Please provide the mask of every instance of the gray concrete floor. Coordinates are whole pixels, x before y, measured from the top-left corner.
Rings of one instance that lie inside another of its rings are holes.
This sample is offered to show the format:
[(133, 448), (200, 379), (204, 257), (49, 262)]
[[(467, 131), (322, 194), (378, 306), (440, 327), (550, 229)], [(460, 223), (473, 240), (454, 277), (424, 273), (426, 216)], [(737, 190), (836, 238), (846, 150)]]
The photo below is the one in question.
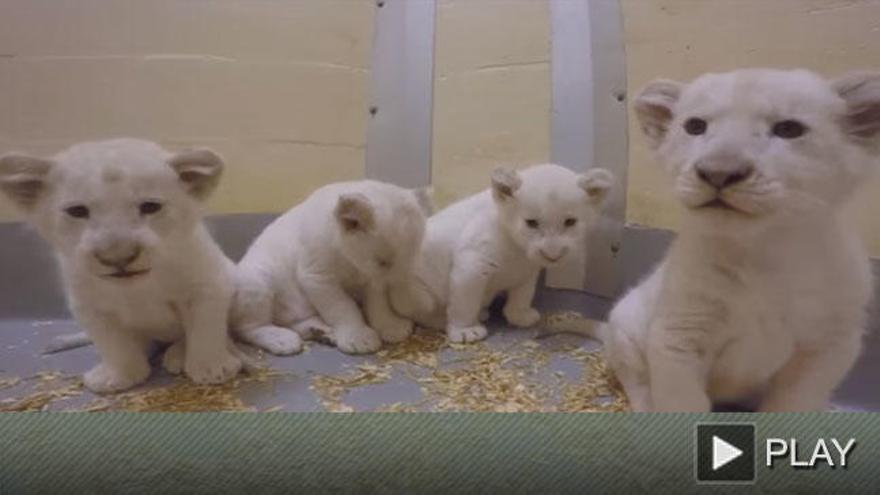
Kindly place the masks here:
[[(46, 346), (56, 336), (80, 331), (75, 322), (63, 319), (57, 320), (10, 319), (0, 321), (0, 380), (16, 377), (23, 379), (17, 386), (0, 389), (0, 401), (25, 396), (37, 389), (37, 381), (27, 379), (43, 372), (59, 372), (65, 375), (78, 375), (88, 370), (98, 360), (94, 347), (88, 346), (52, 354), (42, 354)], [(289, 357), (268, 356), (265, 364), (284, 373), (267, 382), (242, 384), (238, 392), (243, 402), (259, 410), (273, 409), (302, 412), (325, 411), (319, 396), (309, 386), (317, 375), (340, 376), (363, 364), (382, 364), (375, 356), (347, 356), (334, 348), (311, 342), (302, 354)], [(573, 359), (567, 351), (575, 347), (590, 351), (599, 349), (599, 343), (577, 335), (559, 334), (536, 339), (540, 330), (510, 328), (494, 317), (489, 326), (491, 333), (484, 346), (490, 350), (503, 350), (530, 342), (539, 349), (551, 354), (548, 364), (539, 368), (529, 379), (542, 383), (558, 392), (563, 384), (574, 384), (583, 379), (583, 364)], [(397, 403), (411, 406), (415, 410), (430, 411), (436, 405), (423, 394), (421, 386), (413, 377), (426, 377), (430, 370), (411, 365), (396, 365), (390, 368), (391, 376), (385, 382), (352, 388), (341, 400), (355, 411), (370, 411), (385, 408)], [(855, 367), (838, 390), (834, 402), (839, 409), (853, 411), (880, 411), (877, 377), (880, 377), (880, 339), (873, 330), (867, 335), (865, 350)], [(53, 401), (46, 410), (78, 409), (99, 398), (86, 390), (70, 398)], [(468, 356), (468, 350), (443, 349), (438, 354), (441, 369), (453, 367)], [(168, 385), (175, 380), (156, 364), (152, 378), (141, 389)]]
[[(81, 374), (98, 361), (93, 347), (87, 347), (49, 355), (41, 354), (45, 346), (54, 336), (78, 331), (76, 324), (68, 319), (52, 256), (43, 242), (24, 225), (11, 223), (0, 225), (0, 374), (0, 399), (20, 396), (34, 386), (35, 380), (26, 380), (15, 386), (3, 388), (3, 379), (13, 377), (28, 378), (41, 371), (58, 371), (68, 374)], [(267, 383), (250, 383), (243, 385), (241, 394), (244, 401), (260, 409), (279, 406), (290, 411), (322, 411), (320, 400), (309, 388), (313, 377), (321, 374), (338, 375), (361, 364), (378, 362), (371, 356), (351, 357), (325, 346), (312, 344), (306, 352), (294, 357), (271, 357), (269, 365), (290, 372)], [(880, 334), (880, 308), (874, 305), (863, 354), (835, 395), (835, 405), (845, 410), (880, 411)], [(627, 228), (621, 252), (624, 287), (633, 286), (661, 258), (672, 237), (672, 233), (651, 229)], [(412, 370), (395, 368), (387, 382), (357, 388), (344, 401), (356, 410), (372, 410), (398, 402), (414, 403), (422, 399), (419, 383), (407, 377)], [(252, 239), (273, 219), (271, 215), (233, 215), (208, 219), (209, 228), (231, 259), (239, 260)], [(547, 379), (548, 387), (581, 380), (582, 366), (557, 351), (564, 346), (578, 346), (595, 350), (596, 343), (579, 336), (557, 335), (535, 341), (539, 347), (554, 354), (550, 364), (538, 373), (537, 380)], [(590, 318), (604, 319), (612, 301), (577, 292), (542, 290), (536, 295), (536, 306), (543, 311), (574, 310)], [(506, 328), (497, 318), (490, 323), (491, 334), (485, 345), (490, 349), (505, 349), (534, 339), (536, 330)], [(87, 392), (69, 399), (52, 402), (50, 409), (75, 408), (95, 399)], [(465, 352), (448, 349), (440, 352), (440, 360), (454, 365)], [(166, 385), (172, 379), (157, 368), (147, 387)]]
[[(0, 379), (17, 377), (23, 379), (18, 385), (0, 390), (0, 400), (21, 398), (39, 389), (39, 381), (30, 378), (42, 372), (60, 372), (65, 375), (80, 375), (96, 363), (98, 358), (93, 345), (51, 354), (42, 354), (46, 346), (56, 336), (79, 331), (77, 325), (69, 320), (0, 320)], [(305, 412), (326, 410), (319, 397), (310, 387), (312, 378), (319, 375), (340, 376), (362, 364), (381, 364), (376, 356), (348, 356), (331, 347), (311, 342), (302, 354), (286, 357), (268, 356), (265, 365), (285, 373), (263, 383), (242, 383), (238, 392), (243, 402), (260, 410), (266, 409)], [(541, 367), (530, 378), (549, 387), (558, 389), (561, 383), (576, 383), (582, 378), (583, 364), (571, 358), (568, 352), (573, 346), (595, 351), (598, 343), (576, 335), (560, 334), (534, 340), (538, 330), (508, 328), (493, 320), (490, 338), (482, 345), (491, 350), (503, 350), (529, 341), (552, 356), (547, 365)], [(353, 388), (340, 399), (355, 411), (371, 411), (397, 404), (412, 405), (415, 410), (433, 410), (434, 404), (422, 392), (421, 385), (412, 377), (425, 377), (430, 371), (417, 365), (397, 364), (390, 367), (390, 378), (384, 382)], [(85, 390), (72, 397), (51, 402), (46, 410), (77, 410), (95, 401), (99, 397)], [(437, 354), (441, 369), (450, 369), (467, 360), (468, 349), (444, 349)], [(156, 364), (149, 382), (138, 389), (142, 390), (168, 385), (175, 380)]]

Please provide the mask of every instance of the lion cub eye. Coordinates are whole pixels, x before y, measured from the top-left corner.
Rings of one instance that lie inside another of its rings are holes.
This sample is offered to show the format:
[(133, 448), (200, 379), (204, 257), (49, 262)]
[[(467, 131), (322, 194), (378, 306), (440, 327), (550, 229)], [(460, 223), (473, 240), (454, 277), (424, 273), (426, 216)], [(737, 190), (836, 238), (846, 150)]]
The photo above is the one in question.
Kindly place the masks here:
[(142, 215), (152, 215), (158, 212), (162, 209), (163, 205), (161, 203), (153, 201), (145, 201), (139, 205), (139, 210)]
[(65, 213), (74, 218), (81, 219), (85, 219), (90, 216), (90, 212), (87, 206), (81, 205), (75, 205), (64, 209)]
[(577, 219), (572, 217), (569, 218), (564, 219), (564, 226), (567, 227), (571, 227), (577, 224)]
[(774, 124), (772, 128), (772, 135), (785, 139), (794, 139), (803, 135), (807, 130), (806, 126), (795, 120), (784, 120)]
[(528, 228), (532, 229), (536, 229), (540, 226), (538, 220), (532, 219), (526, 219), (525, 222)]
[(705, 133), (707, 129), (707, 123), (705, 120), (698, 118), (688, 118), (684, 123), (684, 130), (690, 135), (701, 135)]

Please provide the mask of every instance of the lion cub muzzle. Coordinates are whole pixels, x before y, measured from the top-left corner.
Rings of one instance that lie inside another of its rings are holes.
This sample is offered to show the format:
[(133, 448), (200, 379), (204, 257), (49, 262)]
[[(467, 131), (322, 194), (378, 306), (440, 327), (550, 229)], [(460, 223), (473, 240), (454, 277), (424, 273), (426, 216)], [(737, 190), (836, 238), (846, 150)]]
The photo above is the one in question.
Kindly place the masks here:
[(130, 278), (139, 275), (146, 274), (149, 270), (142, 267), (135, 267), (136, 262), (141, 258), (144, 250), (142, 245), (134, 239), (127, 239), (113, 238), (98, 242), (92, 251), (92, 255), (100, 266), (112, 269), (111, 273), (103, 273), (102, 276), (117, 278)]

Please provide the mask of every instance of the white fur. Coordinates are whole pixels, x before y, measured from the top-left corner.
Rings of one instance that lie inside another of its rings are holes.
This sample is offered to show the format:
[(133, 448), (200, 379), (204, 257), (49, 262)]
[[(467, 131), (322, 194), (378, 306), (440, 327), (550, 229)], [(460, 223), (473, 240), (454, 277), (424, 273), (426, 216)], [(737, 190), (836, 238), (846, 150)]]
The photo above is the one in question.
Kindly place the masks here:
[[(78, 144), (47, 160), (14, 154), (0, 158), (0, 188), (24, 210), (39, 232), (55, 249), (72, 313), (96, 345), (102, 362), (84, 375), (84, 385), (96, 392), (121, 391), (145, 381), (149, 377), (148, 346), (152, 341), (187, 343), (183, 369), (196, 383), (218, 383), (233, 377), (241, 369), (241, 361), (230, 352), (231, 342), (227, 335), (227, 318), (232, 292), (232, 265), (201, 224), (201, 200), (208, 196), (218, 181), (223, 167), (220, 157), (207, 150), (194, 150), (174, 155), (149, 142), (129, 138)], [(146, 202), (161, 205), (160, 210), (145, 214), (140, 210)], [(65, 210), (79, 214), (88, 209), (88, 217), (76, 218)]]
[[(491, 188), (452, 205), (430, 218), (416, 272), (417, 282), (411, 286), (392, 289), (391, 298), (394, 310), (428, 327), (446, 330), (450, 342), (468, 342), (480, 340), (488, 335), (482, 323), (489, 316), (485, 309), (502, 291), (508, 294), (503, 313), (508, 322), (514, 325), (528, 327), (538, 322), (541, 314), (531, 306), (536, 282), (541, 268), (560, 262), (568, 254), (585, 246), (585, 234), (598, 218), (598, 207), (611, 185), (612, 175), (604, 169), (593, 169), (581, 176), (559, 165), (545, 164), (530, 167), (519, 172), (501, 168), (493, 172)], [(566, 219), (574, 224), (566, 226)], [(536, 222), (530, 227), (526, 221)]]
[[(418, 193), (389, 184), (368, 180), (332, 184), (318, 189), (303, 202), (274, 221), (255, 241), (237, 268), (237, 293), (233, 321), (240, 338), (267, 344), (266, 334), (274, 339), (271, 351), (281, 354), (297, 352), (301, 346), (300, 337), (290, 329), (308, 335), (318, 331), (326, 334), (345, 353), (365, 353), (377, 351), (383, 342), (397, 342), (405, 339), (412, 333), (412, 322), (396, 316), (390, 309), (387, 298), (388, 286), (406, 281), (424, 233), (423, 200)], [(362, 316), (359, 303), (363, 305), (366, 319)]]
[[(873, 283), (867, 256), (858, 237), (844, 219), (844, 206), (875, 164), (873, 139), (880, 128), (880, 74), (854, 74), (831, 83), (810, 72), (753, 69), (705, 75), (688, 84), (658, 81), (646, 87), (635, 103), (639, 121), (673, 181), (673, 191), (684, 207), (683, 222), (676, 241), (657, 270), (629, 293), (613, 308), (608, 324), (599, 330), (609, 361), (636, 411), (709, 411), (713, 403), (754, 402), (761, 411), (807, 411), (827, 408), (832, 392), (852, 366), (860, 350)], [(698, 178), (697, 167), (728, 171), (753, 168), (745, 180), (718, 191)], [(807, 133), (787, 140), (772, 133), (773, 125), (790, 118), (805, 124)], [(707, 121), (705, 134), (689, 135), (682, 127), (693, 116)], [(702, 207), (718, 196), (733, 208)]]

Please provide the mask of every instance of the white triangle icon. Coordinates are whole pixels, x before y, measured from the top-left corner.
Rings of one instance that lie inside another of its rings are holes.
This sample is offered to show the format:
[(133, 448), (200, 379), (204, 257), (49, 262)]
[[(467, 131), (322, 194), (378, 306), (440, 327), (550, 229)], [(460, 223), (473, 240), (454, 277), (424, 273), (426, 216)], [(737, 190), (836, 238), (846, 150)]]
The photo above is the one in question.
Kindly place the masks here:
[(712, 436), (712, 470), (715, 471), (729, 463), (742, 455), (743, 451), (720, 438), (716, 436)]

